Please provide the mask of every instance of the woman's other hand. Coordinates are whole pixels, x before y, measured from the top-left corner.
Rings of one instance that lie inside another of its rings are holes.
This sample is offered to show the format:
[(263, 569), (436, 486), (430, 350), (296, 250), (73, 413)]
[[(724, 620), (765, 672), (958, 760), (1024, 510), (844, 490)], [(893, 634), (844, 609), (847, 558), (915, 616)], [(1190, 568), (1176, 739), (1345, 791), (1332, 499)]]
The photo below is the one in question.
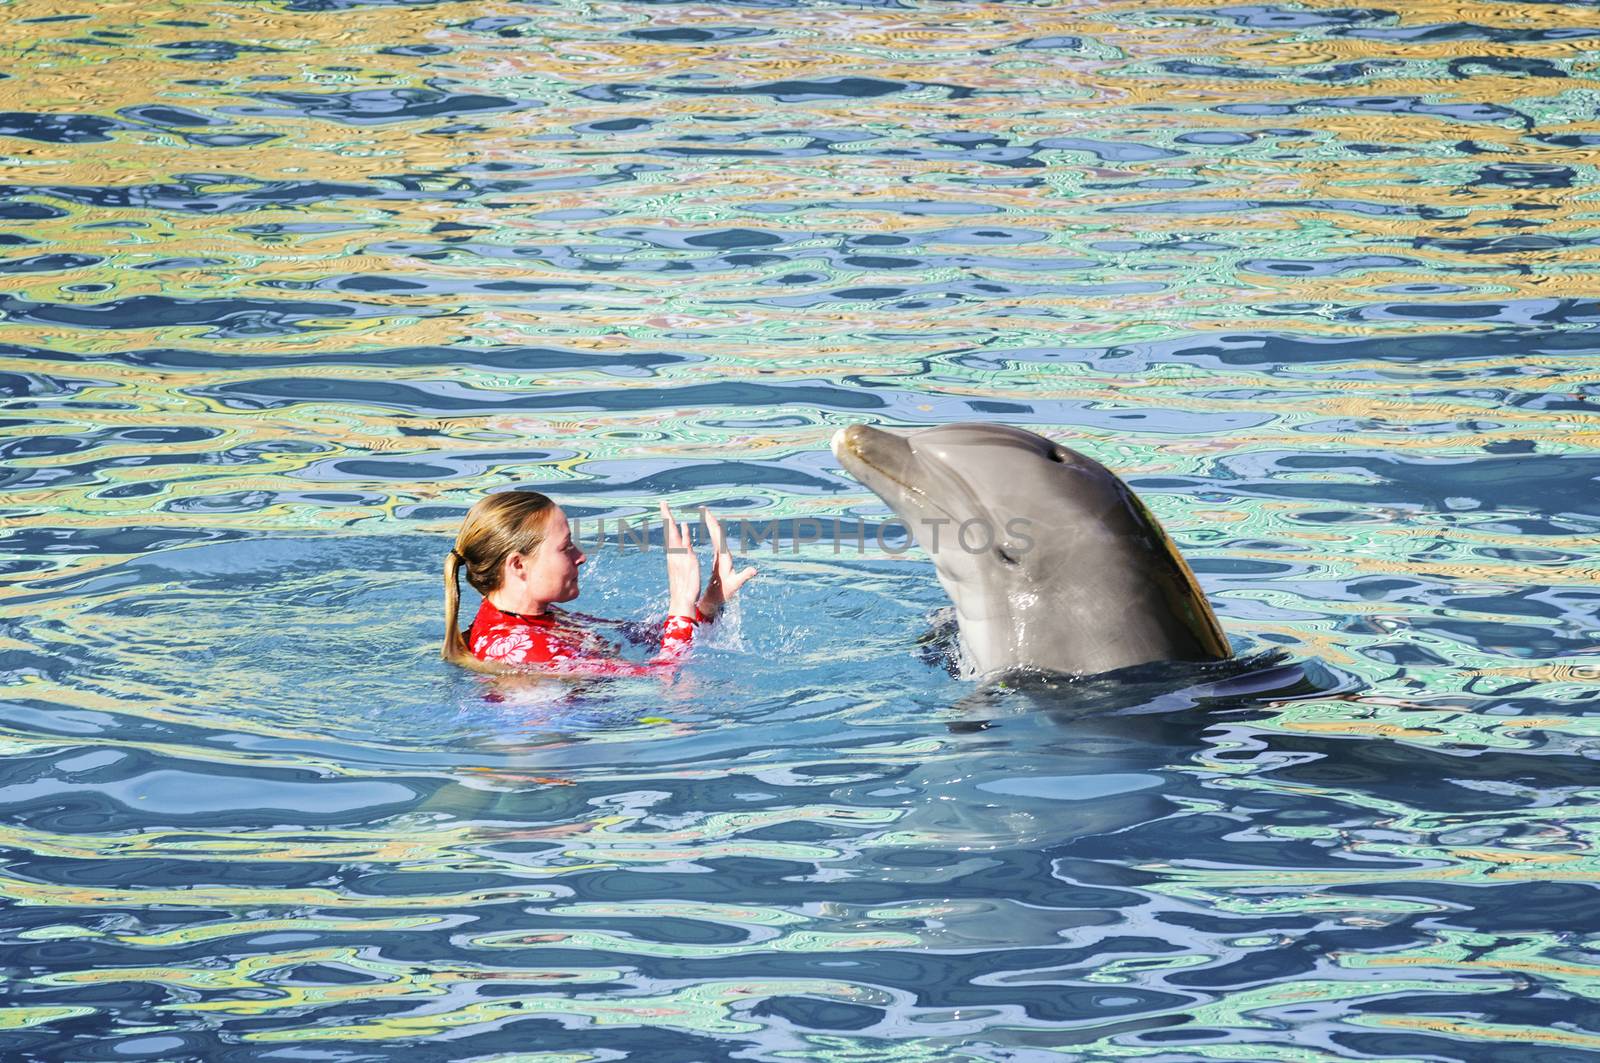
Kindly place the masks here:
[(666, 502), (662, 499), (660, 506), (664, 529), (669, 596), (669, 615), (695, 618), (696, 598), (700, 591), (700, 565), (690, 540), (688, 525), (675, 523)]
[(737, 570), (726, 540), (726, 533), (718, 521), (705, 507), (701, 507), (702, 517), (711, 534), (714, 553), (712, 572), (705, 589), (697, 604), (700, 614), (708, 619), (714, 618), (726, 602), (735, 597), (741, 587), (756, 575), (757, 570), (753, 567)]

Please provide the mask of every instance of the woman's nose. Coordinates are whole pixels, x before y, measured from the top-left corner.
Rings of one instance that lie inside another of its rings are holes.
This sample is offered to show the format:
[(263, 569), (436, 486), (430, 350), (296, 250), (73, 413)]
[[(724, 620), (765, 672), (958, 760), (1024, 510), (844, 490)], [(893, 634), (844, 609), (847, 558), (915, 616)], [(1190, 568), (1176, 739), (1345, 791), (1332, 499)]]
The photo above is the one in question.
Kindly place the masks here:
[(586, 560), (586, 554), (580, 551), (577, 556), (575, 564), (582, 565)]

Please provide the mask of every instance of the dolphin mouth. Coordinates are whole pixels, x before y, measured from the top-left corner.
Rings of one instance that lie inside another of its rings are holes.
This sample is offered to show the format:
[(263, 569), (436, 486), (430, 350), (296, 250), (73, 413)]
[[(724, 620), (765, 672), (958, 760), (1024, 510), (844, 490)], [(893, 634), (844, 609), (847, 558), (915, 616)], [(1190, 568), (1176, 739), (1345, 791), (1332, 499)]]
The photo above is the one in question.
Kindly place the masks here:
[[(954, 520), (946, 508), (936, 503), (923, 485), (927, 479), (927, 470), (906, 437), (857, 423), (838, 430), (830, 439), (830, 449), (845, 469), (886, 502), (904, 519), (909, 521), (930, 511)], [(914, 506), (919, 512), (906, 512)]]

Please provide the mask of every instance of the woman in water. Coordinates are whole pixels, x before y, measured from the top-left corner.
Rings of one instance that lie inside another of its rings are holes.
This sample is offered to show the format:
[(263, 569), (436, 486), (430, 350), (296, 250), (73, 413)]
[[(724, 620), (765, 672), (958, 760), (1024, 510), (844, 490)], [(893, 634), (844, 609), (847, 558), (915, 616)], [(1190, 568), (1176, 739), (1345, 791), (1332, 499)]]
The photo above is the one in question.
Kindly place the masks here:
[[(669, 670), (691, 645), (695, 626), (713, 622), (722, 608), (757, 571), (753, 568), (736, 571), (719, 522), (702, 508), (714, 545), (713, 571), (702, 593), (699, 562), (690, 544), (688, 524), (675, 524), (665, 502), (660, 503), (666, 539), (670, 612), (662, 628), (660, 653), (646, 665), (618, 658), (610, 645), (549, 606), (578, 597), (578, 569), (587, 558), (573, 541), (565, 513), (545, 495), (529, 491), (510, 491), (487, 495), (472, 506), (445, 564), (446, 628), (442, 658), (474, 670), (496, 672), (534, 668), (587, 675), (650, 675)], [(458, 628), (459, 572), (465, 565), (468, 582), (483, 595), (483, 601), (468, 633)]]

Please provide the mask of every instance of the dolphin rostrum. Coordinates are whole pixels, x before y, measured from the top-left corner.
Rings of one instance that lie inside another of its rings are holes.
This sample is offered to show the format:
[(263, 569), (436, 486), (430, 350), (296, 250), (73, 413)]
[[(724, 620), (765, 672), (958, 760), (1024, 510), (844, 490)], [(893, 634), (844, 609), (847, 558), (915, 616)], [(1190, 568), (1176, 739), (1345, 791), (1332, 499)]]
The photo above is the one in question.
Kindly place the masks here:
[(1118, 477), (1096, 461), (1031, 432), (995, 423), (950, 424), (902, 435), (858, 424), (836, 431), (830, 447), (845, 469), (882, 498), (930, 555), (941, 583), (954, 603), (964, 656), (979, 674), (1018, 669), (1090, 674), (1160, 660), (1213, 660), (1231, 657), (1230, 645), (1193, 574), (1150, 511)]

